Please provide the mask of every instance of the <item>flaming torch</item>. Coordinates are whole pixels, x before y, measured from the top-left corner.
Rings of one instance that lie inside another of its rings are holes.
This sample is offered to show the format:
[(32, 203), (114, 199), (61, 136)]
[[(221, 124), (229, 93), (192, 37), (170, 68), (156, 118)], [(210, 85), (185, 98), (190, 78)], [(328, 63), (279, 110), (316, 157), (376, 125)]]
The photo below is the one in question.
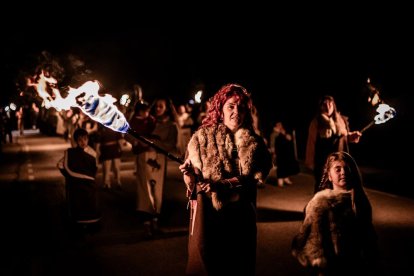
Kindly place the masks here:
[[(29, 79), (27, 84), (34, 87), (39, 95), (44, 101), (46, 109), (52, 107), (59, 111), (64, 110), (68, 110), (72, 107), (76, 107), (92, 119), (115, 131), (128, 134), (148, 145), (172, 160), (182, 164), (183, 160), (155, 144), (154, 142), (140, 135), (131, 129), (124, 115), (113, 103), (117, 100), (108, 94), (101, 96), (98, 93), (100, 86), (97, 81), (90, 81), (86, 82), (78, 88), (69, 88), (68, 94), (66, 98), (63, 98), (60, 93), (59, 89), (56, 88), (57, 81), (52, 77), (46, 77), (43, 71), (42, 71), (37, 82)], [(49, 94), (48, 90), (51, 90), (52, 94)]]
[(373, 121), (372, 121), (367, 125), (360, 131), (361, 133), (365, 131), (373, 125), (376, 124), (380, 124), (384, 123), (393, 118), (396, 114), (396, 113), (395, 109), (386, 104), (382, 103), (381, 103), (376, 110), (378, 114), (375, 116)]

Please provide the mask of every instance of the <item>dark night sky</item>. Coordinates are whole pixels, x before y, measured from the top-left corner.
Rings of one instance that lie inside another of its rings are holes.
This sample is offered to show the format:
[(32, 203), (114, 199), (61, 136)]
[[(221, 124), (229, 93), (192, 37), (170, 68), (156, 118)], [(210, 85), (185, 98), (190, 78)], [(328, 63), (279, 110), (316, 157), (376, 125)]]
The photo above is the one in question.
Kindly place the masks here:
[[(208, 98), (221, 86), (228, 82), (237, 82), (245, 86), (251, 93), (261, 115), (263, 128), (267, 133), (275, 119), (282, 119), (289, 128), (295, 128), (300, 142), (299, 149), (302, 150), (308, 124), (315, 111), (319, 97), (324, 94), (332, 94), (336, 98), (339, 109), (350, 118), (352, 128), (361, 128), (369, 122), (365, 95), (363, 90), (367, 76), (379, 87), (384, 101), (396, 108), (399, 116), (378, 132), (379, 126), (366, 132), (366, 144), (361, 146), (369, 153), (376, 153), (373, 144), (380, 144), (382, 139), (389, 139), (393, 142), (398, 141), (404, 125), (413, 123), (413, 116), (408, 114), (408, 104), (411, 100), (413, 91), (410, 84), (413, 78), (413, 44), (404, 25), (371, 24), (347, 26), (347, 22), (334, 26), (326, 22), (298, 24), (288, 20), (276, 24), (214, 27), (191, 25), (156, 28), (121, 27), (115, 28), (66, 28), (47, 35), (25, 29), (8, 31), (2, 47), (2, 83), (6, 85), (0, 97), (3, 104), (16, 93), (14, 83), (19, 75), (34, 68), (41, 51), (46, 50), (59, 60), (65, 60), (69, 54), (74, 54), (83, 60), (103, 85), (115, 94), (122, 90), (131, 89), (135, 82), (143, 87), (144, 97), (149, 100), (158, 95), (168, 95), (176, 102), (182, 102), (190, 98), (197, 87), (203, 84)], [(403, 143), (408, 142), (408, 138), (402, 138)]]

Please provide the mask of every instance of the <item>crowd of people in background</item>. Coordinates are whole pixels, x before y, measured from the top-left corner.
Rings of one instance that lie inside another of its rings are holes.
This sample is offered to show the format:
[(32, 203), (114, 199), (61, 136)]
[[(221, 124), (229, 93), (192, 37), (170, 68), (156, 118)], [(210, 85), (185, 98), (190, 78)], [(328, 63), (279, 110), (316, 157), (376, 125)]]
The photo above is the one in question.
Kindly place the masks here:
[[(119, 133), (115, 134), (92, 119), (76, 108), (67, 110), (57, 111), (53, 109), (39, 108), (35, 102), (30, 105), (22, 106), (13, 112), (1, 109), (1, 143), (13, 143), (12, 129), (17, 130), (18, 135), (24, 135), (24, 128), (38, 128), (46, 134), (59, 135), (71, 143), (72, 147), (76, 147), (76, 142), (73, 137), (74, 131), (80, 127), (88, 131), (89, 145), (98, 152), (98, 162), (103, 165), (104, 178), (102, 185), (104, 188), (121, 187), (120, 166), (123, 142), (125, 146), (124, 134)], [(136, 85), (134, 89), (135, 93), (135, 102), (128, 107), (115, 103), (137, 133), (148, 137), (184, 159), (191, 137), (203, 123), (208, 114), (211, 104), (211, 100), (206, 100), (202, 104), (174, 103), (169, 99), (155, 100), (151, 103), (144, 101), (141, 87)], [(304, 165), (314, 173), (315, 183), (315, 193), (320, 183), (324, 162), (329, 154), (336, 151), (350, 152), (348, 143), (357, 143), (362, 135), (359, 131), (350, 131), (348, 118), (340, 113), (332, 96), (326, 95), (320, 99), (315, 117), (310, 121), (307, 137)], [(287, 128), (281, 120), (275, 120), (272, 130), (268, 135), (265, 131), (258, 111), (253, 104), (251, 111), (252, 117), (252, 124), (256, 134), (262, 136), (271, 152), (273, 161), (273, 170), (277, 177), (271, 184), (281, 187), (292, 185), (294, 181), (292, 177), (299, 173), (300, 169), (296, 143), (295, 130), (291, 128)], [(169, 137), (158, 138), (161, 126), (165, 125), (157, 113), (157, 106), (161, 111), (160, 102), (164, 102), (168, 113), (169, 121), (173, 122), (176, 133), (170, 131)], [(154, 152), (151, 148), (136, 140), (130, 141), (135, 155), (139, 156), (143, 153)], [(148, 157), (136, 162), (136, 169), (143, 166), (147, 159), (156, 160), (161, 157), (153, 158)], [(112, 174), (114, 179), (113, 184), (110, 179)], [(258, 187), (264, 187), (264, 183), (260, 183)]]
[[(75, 148), (74, 132), (81, 127), (87, 131), (89, 144), (98, 154), (98, 163), (102, 164), (103, 172), (102, 188), (121, 188), (122, 183), (120, 174), (122, 147), (126, 143), (124, 135), (104, 127), (76, 108), (67, 110), (57, 111), (53, 109), (38, 108), (38, 104), (32, 102), (32, 105), (22, 106), (13, 112), (1, 110), (1, 138), (2, 144), (8, 142), (13, 143), (12, 129), (16, 129), (19, 135), (23, 135), (25, 127), (38, 128), (47, 134), (63, 136)], [(211, 107), (211, 99), (197, 105), (186, 103), (175, 104), (169, 99), (157, 99), (150, 103), (144, 101), (141, 87), (136, 85), (134, 103), (127, 107), (116, 103), (134, 130), (139, 134), (148, 137), (178, 156), (184, 158), (187, 150), (187, 146), (192, 136), (203, 124)], [(350, 131), (348, 118), (340, 113), (332, 96), (326, 95), (320, 99), (315, 117), (310, 121), (305, 152), (304, 165), (314, 173), (315, 181), (315, 193), (321, 180), (322, 169), (327, 156), (332, 152), (341, 151), (349, 152), (348, 143), (357, 143), (362, 135), (359, 131)], [(292, 185), (294, 181), (294, 176), (300, 172), (295, 133), (294, 129), (287, 128), (281, 120), (275, 120), (272, 130), (269, 134), (265, 133), (258, 109), (253, 105), (250, 112), (252, 116), (252, 125), (255, 133), (264, 139), (272, 155), (273, 169), (276, 177), (268, 180), (269, 184), (281, 187)], [(137, 155), (136, 169), (137, 179), (143, 175), (137, 172), (139, 168), (144, 168), (147, 160), (152, 160), (164, 170), (165, 158), (149, 147), (136, 139), (131, 141), (133, 153)], [(156, 181), (155, 177), (150, 175), (140, 180), (143, 191), (158, 191), (154, 194), (150, 194), (147, 200), (152, 204), (155, 217), (160, 212), (162, 188), (158, 189), (156, 185), (149, 189), (143, 184), (149, 179)], [(162, 184), (164, 176), (161, 172), (158, 181)], [(160, 115), (164, 108), (168, 115)], [(258, 183), (259, 188), (264, 187), (264, 183)], [(168, 117), (168, 125), (162, 117)], [(137, 196), (137, 202), (144, 200)], [(137, 210), (142, 209), (138, 203)], [(149, 154), (154, 155), (150, 159)]]
[[(294, 130), (288, 130), (281, 120), (275, 121), (269, 137), (263, 130), (258, 112), (245, 88), (237, 84), (227, 84), (220, 88), (216, 94), (197, 108), (187, 103), (175, 105), (169, 98), (156, 98), (151, 104), (143, 100), (141, 91), (130, 109), (120, 108), (133, 131), (164, 149), (182, 158), (183, 162), (179, 167), (186, 185), (191, 211), (189, 233), (187, 273), (216, 275), (220, 273), (254, 275), (256, 255), (256, 189), (264, 186), (272, 168), (276, 173), (276, 182), (270, 184), (280, 187), (292, 185), (295, 177), (300, 171)], [(358, 143), (362, 134), (358, 131), (350, 131), (348, 119), (338, 111), (333, 96), (326, 95), (320, 99), (317, 112), (309, 125), (304, 165), (314, 172), (315, 195), (304, 208), (305, 219), (293, 241), (292, 252), (302, 265), (310, 267), (320, 275), (329, 275), (362, 260), (354, 257), (361, 255), (361, 249), (374, 251), (375, 243), (370, 204), (363, 190), (361, 177), (355, 162), (349, 153), (348, 143)], [(60, 135), (72, 145), (59, 162), (58, 167), (66, 179), (66, 194), (69, 214), (76, 223), (87, 223), (99, 221), (101, 215), (97, 197), (97, 188), (122, 191), (121, 160), (124, 145), (130, 143), (132, 152), (135, 156), (136, 194), (135, 210), (142, 221), (147, 239), (162, 232), (157, 222), (162, 211), (163, 195), (168, 163), (166, 155), (159, 152), (149, 144), (101, 125), (77, 109), (62, 111), (39, 109), (35, 103), (28, 109), (21, 107), (12, 114), (1, 108), (1, 143), (14, 143), (12, 129), (17, 130), (19, 135), (24, 135), (24, 127), (41, 128), (48, 134)], [(47, 127), (38, 121), (40, 115), (53, 123)], [(102, 166), (103, 178), (97, 180), (96, 176), (99, 166)], [(324, 238), (326, 234), (327, 244), (314, 240), (316, 236)], [(331, 220), (331, 227), (320, 224), (327, 219)], [(320, 206), (328, 210), (320, 215)], [(337, 237), (332, 237), (333, 226)], [(313, 233), (316, 225), (319, 232)], [(337, 203), (329, 205), (328, 201)]]

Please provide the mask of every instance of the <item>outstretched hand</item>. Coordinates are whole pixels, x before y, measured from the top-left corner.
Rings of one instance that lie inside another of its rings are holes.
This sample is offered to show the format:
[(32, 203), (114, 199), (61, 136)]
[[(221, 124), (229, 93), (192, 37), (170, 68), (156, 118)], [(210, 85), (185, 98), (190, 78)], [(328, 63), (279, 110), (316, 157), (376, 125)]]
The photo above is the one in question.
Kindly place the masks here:
[(354, 143), (358, 143), (362, 134), (360, 131), (352, 131), (354, 132), (349, 132), (348, 137), (349, 142)]

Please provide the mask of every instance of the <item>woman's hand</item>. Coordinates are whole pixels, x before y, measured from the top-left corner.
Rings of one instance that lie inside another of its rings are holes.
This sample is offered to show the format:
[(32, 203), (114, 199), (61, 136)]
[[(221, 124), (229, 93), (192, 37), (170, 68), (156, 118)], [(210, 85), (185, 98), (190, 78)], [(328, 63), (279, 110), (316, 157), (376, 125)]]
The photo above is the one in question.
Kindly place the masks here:
[(216, 190), (216, 186), (215, 183), (204, 182), (200, 182), (197, 184), (199, 184), (201, 191), (206, 192), (204, 193), (214, 192)]
[(194, 169), (191, 163), (190, 159), (186, 159), (184, 163), (179, 166), (180, 171), (184, 174), (182, 175), (192, 175), (190, 174), (194, 175)]
[(348, 139), (350, 143), (358, 143), (362, 134), (360, 131), (352, 131), (354, 132), (349, 132), (348, 135)]
[(183, 173), (184, 182), (185, 182), (187, 186), (194, 184), (195, 180), (195, 176), (193, 164), (192, 166), (190, 159), (187, 159), (183, 164), (179, 166), (180, 171)]

